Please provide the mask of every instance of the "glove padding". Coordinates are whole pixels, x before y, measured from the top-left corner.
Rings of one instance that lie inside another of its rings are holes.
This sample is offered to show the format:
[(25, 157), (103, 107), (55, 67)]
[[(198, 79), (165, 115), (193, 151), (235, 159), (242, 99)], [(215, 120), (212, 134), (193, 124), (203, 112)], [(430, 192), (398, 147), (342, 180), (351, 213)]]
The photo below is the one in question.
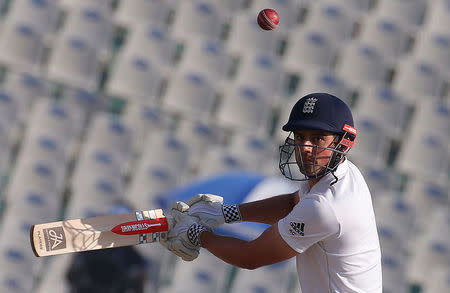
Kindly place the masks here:
[(197, 194), (188, 200), (186, 203), (189, 207), (189, 215), (199, 218), (199, 223), (212, 229), (225, 223), (225, 220), (223, 212), (223, 197), (217, 195), (209, 194)]
[(197, 218), (190, 216), (187, 212), (189, 206), (182, 202), (177, 202), (172, 205), (171, 214), (173, 216), (168, 218), (169, 226), (169, 230), (166, 240), (161, 240), (160, 242), (163, 246), (176, 255), (187, 261), (192, 261), (198, 257), (200, 248), (199, 237), (202, 231), (207, 230), (207, 228), (199, 224)]

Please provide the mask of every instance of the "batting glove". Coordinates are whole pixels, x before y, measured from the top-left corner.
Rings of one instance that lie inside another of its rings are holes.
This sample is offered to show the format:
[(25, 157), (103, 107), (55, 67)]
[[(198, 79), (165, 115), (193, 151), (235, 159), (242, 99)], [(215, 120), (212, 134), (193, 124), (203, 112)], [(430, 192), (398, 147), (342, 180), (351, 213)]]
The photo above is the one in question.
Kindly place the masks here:
[(197, 258), (199, 254), (200, 244), (200, 234), (204, 231), (210, 229), (198, 223), (198, 219), (189, 215), (187, 212), (189, 206), (182, 202), (176, 202), (172, 207), (171, 213), (172, 217), (168, 219), (170, 228), (166, 239), (160, 241), (160, 243), (170, 251), (181, 258), (186, 261), (191, 261)]
[(189, 215), (194, 216), (199, 218), (199, 223), (212, 229), (225, 223), (229, 223), (238, 222), (242, 220), (238, 205), (223, 205), (223, 197), (217, 195), (209, 194), (197, 194), (190, 199), (186, 202), (189, 207)]

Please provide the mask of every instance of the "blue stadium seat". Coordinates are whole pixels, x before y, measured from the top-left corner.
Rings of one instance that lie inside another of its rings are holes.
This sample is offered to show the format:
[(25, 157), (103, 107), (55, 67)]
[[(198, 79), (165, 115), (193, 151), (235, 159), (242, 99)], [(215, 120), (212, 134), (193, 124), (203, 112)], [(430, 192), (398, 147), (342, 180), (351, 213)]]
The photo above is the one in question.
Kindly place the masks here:
[(413, 104), (424, 97), (436, 97), (433, 99), (437, 100), (442, 94), (444, 83), (443, 77), (435, 64), (413, 55), (409, 55), (401, 59), (397, 65), (395, 74), (392, 83), (393, 89), (406, 98)]
[(181, 116), (192, 117), (197, 117), (201, 115), (205, 117), (211, 117), (216, 98), (216, 87), (205, 74), (190, 71), (188, 68), (186, 71), (180, 70), (173, 74), (167, 86), (166, 92), (162, 99), (162, 105), (168, 112), (180, 114)]
[(373, 15), (365, 20), (360, 30), (359, 39), (364, 42), (374, 47), (382, 54), (392, 62), (395, 62), (395, 59), (404, 54), (407, 50), (411, 37), (410, 33), (399, 24), (397, 20), (382, 16)]
[(280, 99), (280, 97), (284, 96), (283, 89), (284, 83), (286, 80), (286, 74), (282, 64), (277, 56), (263, 53), (256, 53), (254, 54), (248, 54), (240, 60), (238, 71), (233, 82), (244, 84), (255, 88), (263, 92), (273, 101)]
[(181, 59), (178, 65), (179, 70), (198, 72), (207, 77), (211, 83), (221, 85), (227, 78), (230, 72), (232, 61), (231, 55), (221, 41), (209, 38), (197, 37), (192, 37), (185, 45)]
[(16, 21), (29, 23), (28, 24), (44, 35), (51, 34), (56, 31), (61, 12), (61, 10), (57, 1), (47, 0), (15, 0), (11, 2), (7, 16), (8, 21), (16, 22)]
[(162, 83), (163, 76), (159, 68), (146, 55), (135, 53), (127, 54), (125, 51), (124, 54), (120, 54), (110, 71), (110, 75), (106, 83), (105, 92), (107, 96), (120, 98), (126, 101), (135, 101), (142, 102), (155, 101), (159, 95), (160, 88)]
[(22, 71), (37, 72), (42, 61), (44, 50), (44, 39), (42, 34), (33, 26), (25, 22), (8, 22), (3, 24), (0, 39), (0, 63), (4, 66), (14, 71)]
[(347, 81), (353, 88), (363, 88), (369, 84), (386, 84), (389, 70), (388, 63), (386, 59), (376, 48), (361, 41), (354, 41), (341, 49), (336, 67), (336, 71), (339, 77)]
[(112, 47), (112, 39), (114, 27), (111, 12), (98, 3), (90, 3), (86, 2), (81, 4), (69, 12), (66, 18), (64, 25), (60, 34), (65, 35), (75, 36), (86, 41), (93, 47), (105, 54), (110, 54)]
[(297, 30), (292, 30), (289, 36), (285, 53), (283, 59), (285, 68), (291, 72), (307, 73), (310, 69), (320, 68), (324, 69), (331, 68), (334, 64), (338, 48), (323, 32), (316, 28), (309, 28), (301, 27)]
[(60, 38), (55, 41), (50, 54), (47, 66), (47, 75), (50, 80), (69, 86), (88, 89), (89, 90), (97, 90), (99, 85), (101, 68), (99, 54), (91, 44), (81, 37), (74, 35), (60, 35)]
[(169, 14), (171, 9), (170, 1), (155, 1), (137, 0), (132, 1), (118, 1), (117, 7), (115, 11), (115, 22), (122, 26), (127, 27), (131, 30), (136, 28), (141, 25), (153, 22), (153, 23), (166, 24), (168, 21)]
[(122, 53), (119, 54), (132, 55), (136, 55), (144, 57), (159, 67), (165, 73), (171, 71), (176, 53), (177, 43), (167, 28), (164, 27), (159, 24), (150, 23), (139, 26), (129, 32), (128, 36), (125, 43), (121, 49)]
[(217, 120), (220, 126), (232, 129), (245, 132), (250, 130), (256, 133), (265, 133), (269, 126), (269, 118), (271, 114), (271, 106), (269, 97), (266, 96), (265, 93), (251, 86), (247, 86), (246, 84), (233, 84), (233, 86), (227, 89), (222, 98), (217, 114)]
[(155, 131), (162, 130), (168, 130), (172, 128), (174, 124), (174, 118), (168, 113), (164, 111), (158, 106), (152, 103), (131, 102), (126, 107), (122, 116), (124, 123), (130, 127), (134, 132), (132, 143), (133, 150), (135, 157), (142, 153), (144, 144), (150, 134)]
[(214, 39), (220, 39), (222, 35), (225, 20), (218, 6), (213, 2), (202, 0), (195, 0), (193, 1), (184, 1), (178, 2), (178, 4), (173, 22), (171, 28), (171, 32), (176, 39), (182, 42), (188, 42), (192, 36), (202, 36)]
[(337, 1), (314, 1), (310, 6), (303, 25), (307, 28), (313, 28), (323, 33), (331, 42), (336, 43), (351, 39), (355, 26), (355, 22), (354, 15), (348, 12), (344, 5)]

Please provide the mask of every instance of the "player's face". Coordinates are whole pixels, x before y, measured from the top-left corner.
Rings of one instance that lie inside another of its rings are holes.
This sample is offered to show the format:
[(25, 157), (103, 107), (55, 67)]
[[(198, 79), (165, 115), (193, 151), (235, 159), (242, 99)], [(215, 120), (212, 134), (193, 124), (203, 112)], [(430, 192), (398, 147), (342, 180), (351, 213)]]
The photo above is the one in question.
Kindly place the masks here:
[(300, 170), (300, 172), (309, 177), (316, 177), (324, 171), (333, 153), (333, 149), (336, 143), (336, 136), (331, 133), (319, 130), (299, 130), (294, 132), (294, 139), (296, 147), (295, 150), (296, 160)]

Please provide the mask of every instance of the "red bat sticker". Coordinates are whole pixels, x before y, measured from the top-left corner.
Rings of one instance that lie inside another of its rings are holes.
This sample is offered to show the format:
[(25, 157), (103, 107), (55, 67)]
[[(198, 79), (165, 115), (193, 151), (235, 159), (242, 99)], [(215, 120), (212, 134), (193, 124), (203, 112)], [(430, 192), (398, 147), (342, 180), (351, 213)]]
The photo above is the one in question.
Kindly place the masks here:
[(125, 222), (118, 225), (111, 229), (113, 233), (121, 235), (129, 235), (142, 234), (159, 232), (168, 231), (168, 223), (166, 218), (158, 218), (154, 219), (148, 219), (136, 221)]

